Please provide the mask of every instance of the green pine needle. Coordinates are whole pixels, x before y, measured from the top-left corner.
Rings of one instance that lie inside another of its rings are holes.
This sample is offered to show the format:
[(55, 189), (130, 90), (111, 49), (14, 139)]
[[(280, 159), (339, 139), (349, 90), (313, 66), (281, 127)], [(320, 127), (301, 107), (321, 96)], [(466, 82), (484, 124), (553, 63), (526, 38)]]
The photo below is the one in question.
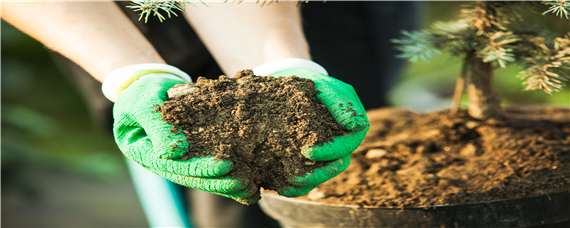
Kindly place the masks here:
[(416, 31), (410, 32), (406, 31), (401, 31), (405, 38), (392, 40), (393, 43), (401, 44), (396, 48), (402, 52), (402, 54), (397, 55), (397, 57), (407, 59), (411, 62), (416, 63), (420, 59), (421, 59), (427, 62), (436, 55), (440, 53), (435, 46), (435, 44), (431, 42), (430, 38), (431, 34), (427, 31)]
[(549, 41), (544, 41), (546, 50), (543, 49), (535, 55), (527, 58), (525, 62), (528, 68), (521, 72), (516, 76), (526, 81), (522, 84), (526, 85), (525, 90), (535, 90), (540, 89), (549, 94), (560, 90), (566, 81), (570, 80), (570, 32), (563, 38), (559, 37)]
[(542, 14), (544, 15), (550, 13), (552, 13), (562, 18), (565, 17), (566, 19), (570, 19), (570, 2), (569, 2), (565, 0), (555, 0), (553, 1), (543, 1), (543, 4), (547, 5), (551, 5), (549, 9)]
[(157, 16), (160, 22), (162, 22), (167, 18), (160, 12), (166, 13), (167, 17), (171, 19), (171, 15), (178, 16), (175, 10), (180, 11), (185, 13), (185, 4), (193, 4), (188, 0), (184, 0), (180, 1), (176, 0), (132, 0), (131, 3), (133, 5), (126, 7), (134, 9), (134, 11), (141, 11), (139, 15), (139, 20), (141, 20), (144, 16), (146, 24), (150, 15)]
[[(180, 11), (186, 13), (185, 8), (185, 4), (189, 4), (196, 7), (190, 0), (131, 0), (131, 6), (126, 6), (136, 11), (141, 11), (139, 15), (139, 21), (143, 18), (145, 19), (145, 23), (147, 23), (150, 15), (158, 17), (159, 21), (162, 22), (167, 18), (163, 14), (164, 12), (169, 19), (171, 15), (178, 16), (176, 11)], [(279, 2), (276, 0), (257, 0), (256, 4), (257, 3), (261, 2), (261, 7), (267, 4), (268, 5)], [(240, 4), (244, 0), (233, 0), (229, 3), (235, 3)], [(207, 7), (208, 6), (204, 1), (200, 0), (201, 3)], [(228, 0), (223, 0), (224, 3), (228, 3)], [(298, 1), (298, 6), (301, 2), (303, 1)]]
[(421, 59), (427, 62), (443, 51), (449, 52), (453, 55), (462, 55), (468, 50), (472, 49), (471, 44), (467, 42), (466, 35), (468, 37), (467, 24), (461, 21), (448, 23), (439, 22), (433, 25), (430, 29), (410, 32), (406, 31), (402, 31), (403, 38), (390, 40), (392, 42), (398, 44), (395, 48), (403, 52), (396, 57), (410, 60), (409, 61), (414, 63)]

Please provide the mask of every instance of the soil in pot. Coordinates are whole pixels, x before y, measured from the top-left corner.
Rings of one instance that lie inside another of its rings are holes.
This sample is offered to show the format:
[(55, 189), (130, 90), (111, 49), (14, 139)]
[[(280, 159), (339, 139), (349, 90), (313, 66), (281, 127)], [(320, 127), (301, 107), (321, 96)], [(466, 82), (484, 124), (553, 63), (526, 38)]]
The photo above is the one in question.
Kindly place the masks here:
[[(322, 144), (331, 141), (332, 137), (342, 135), (346, 132), (333, 118), (329, 111), (316, 97), (319, 92), (312, 81), (294, 76), (277, 78), (266, 76), (254, 76), (251, 70), (240, 71), (233, 79), (222, 75), (216, 81), (200, 77), (195, 83), (175, 85), (169, 92), (170, 99), (156, 109), (162, 113), (162, 119), (174, 126), (172, 133), (184, 133), (191, 147), (182, 159), (188, 159), (192, 157), (213, 156), (219, 159), (232, 161), (235, 167), (228, 175), (249, 179), (252, 186), (257, 189), (280, 190), (290, 184), (285, 180), (294, 176), (301, 176), (314, 169), (326, 165), (326, 162), (315, 162), (307, 159), (299, 152), (304, 148)], [(176, 92), (181, 90), (186, 92), (176, 97)]]
[(361, 145), (353, 154), (351, 164), (345, 172), (322, 184), (300, 199), (320, 202), (333, 205), (339, 204), (378, 207), (390, 206), (403, 207), (410, 206), (419, 207), (474, 202), (483, 202), (498, 199), (510, 199), (558, 192), (570, 189), (570, 110), (563, 108), (507, 107), (505, 120), (479, 121), (469, 117), (466, 111), (461, 111), (455, 116), (449, 116), (447, 110), (425, 113), (416, 113), (407, 110), (392, 108), (372, 110), (367, 113), (372, 126)]

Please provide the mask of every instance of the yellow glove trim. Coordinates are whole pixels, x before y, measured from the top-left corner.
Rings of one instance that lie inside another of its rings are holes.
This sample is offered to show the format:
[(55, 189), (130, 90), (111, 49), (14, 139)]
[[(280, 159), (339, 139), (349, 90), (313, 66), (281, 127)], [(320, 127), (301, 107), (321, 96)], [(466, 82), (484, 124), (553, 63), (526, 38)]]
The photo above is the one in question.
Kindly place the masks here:
[(145, 75), (158, 73), (167, 74), (173, 75), (181, 79), (183, 79), (183, 78), (177, 75), (170, 72), (164, 71), (152, 70), (148, 70), (146, 71), (142, 71), (136, 74), (135, 74), (126, 80), (116, 89), (115, 94), (117, 96), (131, 84), (135, 81), (141, 77), (145, 76)]

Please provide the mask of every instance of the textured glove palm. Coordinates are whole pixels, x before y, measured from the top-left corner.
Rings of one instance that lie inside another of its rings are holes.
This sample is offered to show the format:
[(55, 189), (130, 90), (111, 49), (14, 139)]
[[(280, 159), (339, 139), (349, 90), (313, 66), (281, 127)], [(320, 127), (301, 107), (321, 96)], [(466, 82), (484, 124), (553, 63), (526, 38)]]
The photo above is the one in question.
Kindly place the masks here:
[(309, 70), (303, 69), (294, 69), (292, 70), (285, 70), (271, 74), (271, 76), (277, 77), (294, 75), (302, 78), (306, 78), (311, 80), (315, 83), (316, 89), (321, 92), (316, 96), (328, 109), (337, 122), (350, 132), (345, 135), (334, 137), (332, 142), (328, 142), (321, 146), (317, 146), (303, 150), (302, 153), (306, 158), (316, 161), (333, 161), (325, 167), (318, 168), (302, 177), (289, 178), (289, 182), (293, 185), (279, 193), (283, 195), (294, 197), (304, 195), (317, 186), (344, 171), (348, 166), (350, 162), (351, 154), (361, 143), (369, 128), (369, 122), (366, 116), (365, 110), (353, 87), (341, 81), (326, 75)]
[(224, 175), (230, 172), (234, 166), (231, 162), (218, 160), (212, 157), (194, 158), (187, 160), (180, 159), (189, 146), (183, 134), (174, 134), (170, 132), (173, 126), (160, 119), (161, 114), (155, 110), (155, 105), (160, 105), (168, 99), (167, 90), (173, 86), (185, 82), (168, 78), (142, 78), (135, 81), (119, 94), (113, 110), (115, 122), (113, 128), (116, 142), (124, 155), (151, 171), (168, 179), (173, 182), (196, 189), (228, 197), (246, 204), (257, 201), (260, 195), (251, 195), (256, 192), (247, 187), (248, 180), (240, 179), (234, 179)]

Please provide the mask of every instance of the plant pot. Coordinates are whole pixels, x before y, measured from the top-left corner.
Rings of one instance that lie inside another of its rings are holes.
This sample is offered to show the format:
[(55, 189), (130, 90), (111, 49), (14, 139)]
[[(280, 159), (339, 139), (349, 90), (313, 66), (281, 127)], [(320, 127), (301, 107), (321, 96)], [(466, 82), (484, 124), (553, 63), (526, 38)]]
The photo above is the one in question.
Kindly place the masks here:
[(570, 191), (565, 191), (557, 193), (524, 198), (497, 200), (486, 202), (436, 206), (428, 208), (410, 207), (401, 208), (381, 207), (361, 207), (354, 205), (325, 205), (321, 203), (285, 197), (269, 192), (262, 193), (262, 199), (259, 203), (264, 212), (280, 222), (283, 227), (427, 227), (570, 227)]

